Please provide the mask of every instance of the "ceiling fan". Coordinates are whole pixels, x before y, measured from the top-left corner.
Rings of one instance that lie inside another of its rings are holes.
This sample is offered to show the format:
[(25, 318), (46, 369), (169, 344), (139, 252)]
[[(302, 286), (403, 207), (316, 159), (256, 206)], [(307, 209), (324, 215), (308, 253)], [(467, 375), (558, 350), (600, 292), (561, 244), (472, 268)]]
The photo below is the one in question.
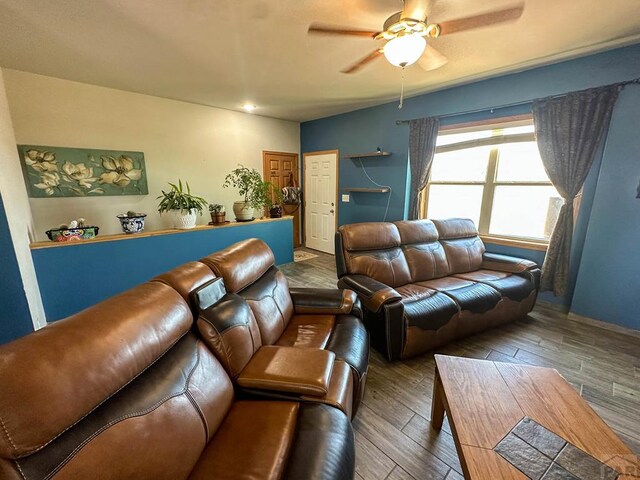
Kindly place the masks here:
[(446, 57), (427, 43), (426, 39), (435, 39), (441, 36), (491, 25), (516, 20), (522, 15), (524, 8), (522, 4), (502, 10), (435, 23), (428, 23), (429, 0), (404, 0), (403, 10), (392, 15), (384, 22), (383, 31), (374, 31), (354, 29), (348, 27), (330, 26), (314, 23), (309, 26), (308, 33), (313, 34), (353, 36), (385, 41), (385, 43), (360, 60), (341, 71), (342, 73), (353, 74), (369, 63), (383, 55), (393, 65), (403, 68), (417, 62), (426, 71), (442, 67), (447, 61)]

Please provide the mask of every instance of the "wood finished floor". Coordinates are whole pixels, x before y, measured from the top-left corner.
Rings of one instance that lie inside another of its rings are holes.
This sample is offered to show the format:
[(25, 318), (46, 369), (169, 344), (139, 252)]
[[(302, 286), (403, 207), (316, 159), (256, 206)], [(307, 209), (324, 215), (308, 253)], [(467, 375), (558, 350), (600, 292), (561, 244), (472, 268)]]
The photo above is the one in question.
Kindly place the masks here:
[[(526, 319), (454, 343), (436, 352), (466, 357), (535, 365), (556, 368), (594, 409), (620, 436), (636, 454), (640, 454), (640, 338), (574, 321), (548, 303), (537, 306)], [(365, 396), (354, 424), (356, 440), (356, 480), (462, 479), (461, 469), (447, 421), (440, 435), (436, 434), (429, 426), (434, 370), (433, 354), (389, 364), (377, 351), (372, 350)], [(292, 287), (311, 287), (334, 288), (337, 281), (333, 256), (305, 249), (319, 257), (281, 266)]]

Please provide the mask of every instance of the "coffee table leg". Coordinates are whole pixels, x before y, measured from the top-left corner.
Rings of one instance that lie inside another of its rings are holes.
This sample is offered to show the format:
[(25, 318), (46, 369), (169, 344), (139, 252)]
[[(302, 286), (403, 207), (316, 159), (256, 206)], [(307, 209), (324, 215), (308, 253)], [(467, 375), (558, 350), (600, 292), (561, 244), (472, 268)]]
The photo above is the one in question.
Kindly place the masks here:
[(440, 431), (442, 427), (445, 412), (443, 394), (444, 394), (440, 377), (436, 366), (434, 385), (432, 400), (431, 425), (435, 430)]

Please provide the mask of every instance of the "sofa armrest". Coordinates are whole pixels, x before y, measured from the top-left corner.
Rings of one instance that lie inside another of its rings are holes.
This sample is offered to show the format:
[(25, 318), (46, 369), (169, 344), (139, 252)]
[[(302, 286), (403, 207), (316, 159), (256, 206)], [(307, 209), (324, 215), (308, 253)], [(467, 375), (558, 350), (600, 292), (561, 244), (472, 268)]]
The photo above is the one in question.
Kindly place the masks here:
[(357, 293), (365, 307), (371, 311), (378, 312), (383, 305), (391, 302), (400, 300), (402, 297), (396, 290), (370, 277), (363, 275), (345, 275), (339, 279), (338, 284), (339, 288), (348, 288), (353, 290)]
[(492, 270), (513, 273), (519, 273), (539, 267), (535, 262), (525, 259), (491, 253), (483, 253), (483, 259), (482, 268)]
[(355, 292), (348, 289), (329, 289), (307, 288), (291, 288), (290, 292), (294, 308), (295, 314), (318, 314), (341, 315), (351, 314), (355, 307), (359, 314), (359, 301)]
[(323, 397), (327, 394), (334, 365), (335, 354), (327, 350), (318, 349), (272, 346), (262, 346), (254, 355), (237, 378), (237, 384), (241, 387), (249, 389), (265, 390)]

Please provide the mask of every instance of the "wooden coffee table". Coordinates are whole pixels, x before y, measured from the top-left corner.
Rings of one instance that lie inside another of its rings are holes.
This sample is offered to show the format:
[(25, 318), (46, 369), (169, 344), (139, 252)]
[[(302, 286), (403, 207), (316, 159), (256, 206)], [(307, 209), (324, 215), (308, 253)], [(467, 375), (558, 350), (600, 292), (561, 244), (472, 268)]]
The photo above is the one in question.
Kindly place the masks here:
[(610, 479), (627, 480), (640, 478), (640, 463), (633, 453), (589, 406), (555, 369), (439, 355), (435, 355), (436, 367), (431, 421), (433, 428), (440, 431), (446, 411), (465, 478), (481, 480), (516, 479)]

